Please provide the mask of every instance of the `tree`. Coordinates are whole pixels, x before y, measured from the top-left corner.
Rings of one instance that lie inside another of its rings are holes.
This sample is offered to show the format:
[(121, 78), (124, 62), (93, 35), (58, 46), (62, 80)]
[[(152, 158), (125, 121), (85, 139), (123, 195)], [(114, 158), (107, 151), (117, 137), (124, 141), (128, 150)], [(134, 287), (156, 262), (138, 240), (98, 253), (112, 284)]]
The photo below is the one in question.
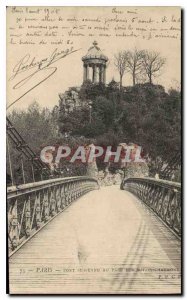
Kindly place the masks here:
[(165, 58), (161, 57), (159, 53), (157, 52), (152, 51), (152, 52), (145, 50), (142, 54), (142, 63), (144, 71), (148, 77), (150, 85), (151, 84), (152, 84), (153, 77), (159, 76), (161, 70), (165, 64), (166, 61)]
[(83, 83), (79, 92), (79, 96), (83, 101), (88, 100), (93, 100), (98, 96), (104, 96), (106, 93), (106, 88), (105, 84), (101, 83), (93, 83), (89, 80), (88, 80)]
[(52, 143), (59, 137), (58, 133), (57, 118), (55, 110), (52, 111), (47, 108), (41, 108), (36, 101), (29, 106), (27, 110), (13, 110), (8, 116), (11, 121), (14, 125), (25, 141), (31, 146), (33, 150), (37, 152), (43, 144)]
[(138, 75), (141, 73), (142, 69), (142, 58), (144, 51), (140, 50), (137, 50), (135, 47), (134, 51), (130, 52), (129, 53), (128, 58), (127, 67), (132, 76), (133, 83), (133, 87), (136, 83), (136, 80)]
[[(60, 138), (58, 131), (57, 121), (58, 115), (58, 110), (56, 106), (52, 111), (46, 108), (41, 108), (36, 101), (29, 106), (27, 110), (14, 110), (7, 116), (20, 134), (24, 140), (32, 149), (36, 154), (37, 158), (40, 156), (40, 152), (42, 148), (48, 145), (54, 145)], [(23, 183), (24, 176), (26, 183), (33, 181), (32, 170), (32, 161), (28, 160), (22, 153), (19, 148), (15, 147), (15, 145), (9, 138), (9, 147), (11, 159), (12, 168), (14, 183), (19, 184)], [(41, 180), (40, 174), (35, 167), (34, 172), (35, 181)], [(10, 175), (10, 166), (7, 158), (7, 171)]]
[(93, 107), (93, 112), (101, 121), (102, 119), (103, 124), (104, 124), (106, 129), (112, 126), (114, 117), (114, 109), (112, 101), (109, 100), (104, 97), (100, 96), (101, 97), (97, 97), (93, 102), (92, 109)]
[[(59, 123), (61, 132), (67, 131), (71, 131), (71, 137), (75, 136), (79, 140), (81, 136), (87, 139), (93, 139), (95, 144), (106, 146), (108, 145), (115, 146), (121, 142), (138, 144), (143, 147), (144, 152), (149, 158), (149, 164), (152, 176), (161, 169), (162, 165), (172, 158), (174, 154), (180, 150), (181, 109), (180, 105), (181, 93), (175, 90), (170, 90), (167, 94), (163, 86), (148, 83), (140, 84), (122, 89), (120, 91), (114, 79), (107, 87), (99, 90), (97, 85), (88, 85), (84, 92), (87, 98), (92, 98), (91, 124), (89, 118), (89, 109), (86, 107), (82, 107), (78, 110), (75, 110), (66, 115), (61, 112), (59, 114)], [(98, 159), (99, 166), (104, 169), (105, 165), (102, 161), (102, 159)]]
[(129, 52), (127, 51), (120, 51), (119, 53), (115, 55), (114, 60), (114, 64), (116, 67), (119, 73), (120, 77), (120, 89), (122, 89), (122, 82), (124, 74), (127, 69), (129, 54)]
[(119, 90), (119, 83), (117, 83), (113, 78), (108, 84), (107, 89), (107, 91), (110, 95), (111, 92), (115, 92)]

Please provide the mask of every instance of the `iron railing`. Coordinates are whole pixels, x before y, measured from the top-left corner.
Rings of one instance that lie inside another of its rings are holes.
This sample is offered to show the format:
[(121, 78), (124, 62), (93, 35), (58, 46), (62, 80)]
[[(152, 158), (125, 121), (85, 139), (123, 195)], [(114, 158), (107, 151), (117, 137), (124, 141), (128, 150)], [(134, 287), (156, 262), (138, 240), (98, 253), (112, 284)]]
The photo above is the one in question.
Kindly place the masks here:
[(181, 184), (179, 183), (163, 180), (158, 180), (151, 178), (129, 178), (123, 180), (121, 184), (121, 189), (127, 190), (134, 194), (150, 208), (180, 239), (181, 233)]
[(92, 178), (82, 176), (80, 177), (61, 178), (48, 180), (16, 186), (8, 187), (7, 192), (7, 198), (8, 202), (7, 206), (8, 212), (8, 236), (9, 254), (11, 255), (18, 249), (31, 237), (57, 215), (61, 212), (75, 200), (89, 191), (100, 188), (99, 187), (97, 180)]

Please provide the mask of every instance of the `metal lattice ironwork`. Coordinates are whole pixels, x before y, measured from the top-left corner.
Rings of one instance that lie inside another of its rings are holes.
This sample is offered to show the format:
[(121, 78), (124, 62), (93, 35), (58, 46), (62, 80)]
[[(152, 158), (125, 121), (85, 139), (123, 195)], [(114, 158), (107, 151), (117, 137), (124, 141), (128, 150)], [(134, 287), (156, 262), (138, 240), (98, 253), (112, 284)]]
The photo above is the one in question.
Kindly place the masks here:
[(79, 177), (61, 178), (48, 180), (27, 184), (20, 185), (19, 187), (14, 186), (8, 188), (7, 194), (8, 196), (8, 202), (7, 206), (8, 210), (8, 233), (9, 251), (10, 255), (14, 253), (25, 242), (34, 234), (38, 231), (57, 215), (70, 205), (73, 201), (92, 190), (98, 189), (99, 188), (97, 180), (93, 178), (85, 177)]
[(122, 181), (121, 189), (127, 190), (134, 194), (150, 208), (179, 238), (181, 235), (181, 184), (179, 183), (163, 180), (158, 180), (151, 178), (129, 178)]

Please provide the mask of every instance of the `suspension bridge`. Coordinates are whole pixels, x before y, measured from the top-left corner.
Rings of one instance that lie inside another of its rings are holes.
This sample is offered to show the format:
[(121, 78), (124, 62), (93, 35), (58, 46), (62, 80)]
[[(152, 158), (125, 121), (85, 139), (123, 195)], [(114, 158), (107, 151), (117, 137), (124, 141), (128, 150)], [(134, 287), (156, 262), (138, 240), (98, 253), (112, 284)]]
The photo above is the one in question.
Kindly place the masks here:
[[(59, 178), (54, 178), (15, 185), (13, 179), (11, 184), (7, 189), (8, 240), (9, 254), (9, 293), (14, 294), (129, 294), (181, 294), (181, 184), (167, 180), (150, 178), (129, 178), (122, 181), (121, 186), (117, 185), (103, 187), (99, 186), (97, 179), (85, 176), (71, 177)], [(10, 123), (8, 123), (9, 138), (13, 135), (15, 145), (20, 149), (24, 149), (30, 162), (34, 165), (33, 172), (37, 168), (47, 175), (51, 172), (39, 160), (35, 160), (35, 153), (30, 151), (24, 141), (17, 134)]]

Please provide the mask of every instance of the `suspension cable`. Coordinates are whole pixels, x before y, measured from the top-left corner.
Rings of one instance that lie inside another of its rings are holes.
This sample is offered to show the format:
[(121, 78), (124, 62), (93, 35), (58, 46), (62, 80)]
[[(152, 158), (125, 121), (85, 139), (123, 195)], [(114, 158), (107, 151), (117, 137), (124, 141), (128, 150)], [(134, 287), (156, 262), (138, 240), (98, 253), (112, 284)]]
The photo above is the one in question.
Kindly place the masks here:
[(11, 178), (12, 186), (14, 185), (14, 181), (12, 168), (11, 157), (10, 152), (10, 148), (9, 139), (7, 135), (7, 144), (8, 156), (9, 162), (10, 174)]
[(21, 153), (21, 161), (22, 173), (23, 181), (24, 185), (26, 182), (25, 177), (24, 166), (23, 161), (23, 157)]
[(35, 177), (33, 164), (31, 161), (31, 166), (32, 172), (33, 182), (35, 182)]

